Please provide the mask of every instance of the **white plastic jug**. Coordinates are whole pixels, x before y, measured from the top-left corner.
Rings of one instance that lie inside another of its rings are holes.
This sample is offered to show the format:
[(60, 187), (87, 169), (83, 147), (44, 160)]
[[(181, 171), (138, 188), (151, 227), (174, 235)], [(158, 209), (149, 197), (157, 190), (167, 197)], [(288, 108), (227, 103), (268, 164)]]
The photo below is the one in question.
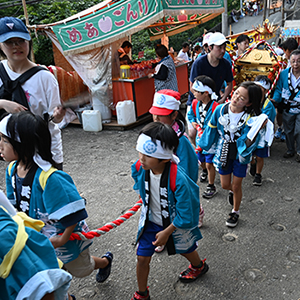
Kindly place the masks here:
[(102, 130), (102, 121), (100, 111), (96, 110), (84, 110), (82, 113), (82, 117), (83, 129), (86, 131), (90, 131), (97, 132)]
[(110, 123), (111, 121), (111, 109), (104, 105), (98, 98), (94, 97), (92, 97), (93, 109), (96, 110), (100, 111), (100, 112), (102, 119), (102, 123)]
[(126, 100), (122, 101), (119, 101), (116, 106), (117, 120), (118, 124), (123, 125), (131, 124), (132, 123), (136, 122), (135, 106), (133, 101), (131, 100)]

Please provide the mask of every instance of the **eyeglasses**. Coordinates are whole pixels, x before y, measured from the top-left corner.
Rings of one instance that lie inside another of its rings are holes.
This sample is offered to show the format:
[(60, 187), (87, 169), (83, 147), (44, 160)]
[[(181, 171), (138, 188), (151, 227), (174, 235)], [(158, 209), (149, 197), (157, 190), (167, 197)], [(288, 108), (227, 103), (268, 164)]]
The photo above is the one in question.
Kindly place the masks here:
[(18, 46), (23, 47), (25, 45), (26, 41), (25, 39), (19, 39), (17, 40), (8, 40), (2, 43), (6, 46), (6, 47), (11, 49), (12, 48), (15, 46)]

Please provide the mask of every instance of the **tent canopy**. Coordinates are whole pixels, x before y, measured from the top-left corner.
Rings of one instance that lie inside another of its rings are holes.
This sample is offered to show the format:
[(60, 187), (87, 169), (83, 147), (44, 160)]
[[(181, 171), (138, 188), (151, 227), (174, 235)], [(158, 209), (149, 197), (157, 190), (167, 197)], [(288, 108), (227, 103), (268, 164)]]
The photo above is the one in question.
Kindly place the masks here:
[[(150, 33), (152, 39), (156, 39), (161, 38), (163, 34), (172, 35), (196, 26), (216, 17), (224, 11), (223, 0), (113, 0), (107, 0), (62, 21), (56, 23), (45, 25), (36, 25), (30, 28), (41, 29), (48, 31), (52, 29), (65, 55), (83, 52), (101, 46), (106, 45), (151, 26)], [(163, 30), (162, 21), (165, 20), (170, 23)], [(157, 22), (158, 27), (153, 27), (154, 22)]]

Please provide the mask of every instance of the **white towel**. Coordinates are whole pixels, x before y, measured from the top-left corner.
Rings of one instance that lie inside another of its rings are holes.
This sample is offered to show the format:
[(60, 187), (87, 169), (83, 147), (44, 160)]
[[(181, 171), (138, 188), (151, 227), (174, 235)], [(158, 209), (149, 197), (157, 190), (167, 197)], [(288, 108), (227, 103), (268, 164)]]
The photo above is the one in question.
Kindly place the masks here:
[[(247, 123), (251, 128), (248, 133), (247, 136), (252, 142), (255, 137), (256, 137), (258, 133), (261, 128), (262, 124), (268, 119), (268, 116), (266, 114), (262, 114), (257, 117), (253, 117), (249, 119)], [(271, 146), (273, 140), (274, 134), (274, 125), (269, 119), (266, 126), (266, 130), (264, 135), (264, 139), (268, 144), (268, 146)]]

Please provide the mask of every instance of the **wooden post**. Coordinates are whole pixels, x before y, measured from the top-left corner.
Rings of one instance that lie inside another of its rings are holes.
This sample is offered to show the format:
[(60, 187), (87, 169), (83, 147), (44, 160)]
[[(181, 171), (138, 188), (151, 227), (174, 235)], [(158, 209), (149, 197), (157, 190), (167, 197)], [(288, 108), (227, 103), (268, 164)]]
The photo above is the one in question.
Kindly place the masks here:
[[(27, 11), (26, 0), (22, 0), (23, 10), (24, 10), (25, 22), (26, 26), (29, 26), (28, 12)], [(33, 47), (31, 47), (31, 49), (30, 58), (32, 62), (35, 62), (34, 52), (33, 51)]]

